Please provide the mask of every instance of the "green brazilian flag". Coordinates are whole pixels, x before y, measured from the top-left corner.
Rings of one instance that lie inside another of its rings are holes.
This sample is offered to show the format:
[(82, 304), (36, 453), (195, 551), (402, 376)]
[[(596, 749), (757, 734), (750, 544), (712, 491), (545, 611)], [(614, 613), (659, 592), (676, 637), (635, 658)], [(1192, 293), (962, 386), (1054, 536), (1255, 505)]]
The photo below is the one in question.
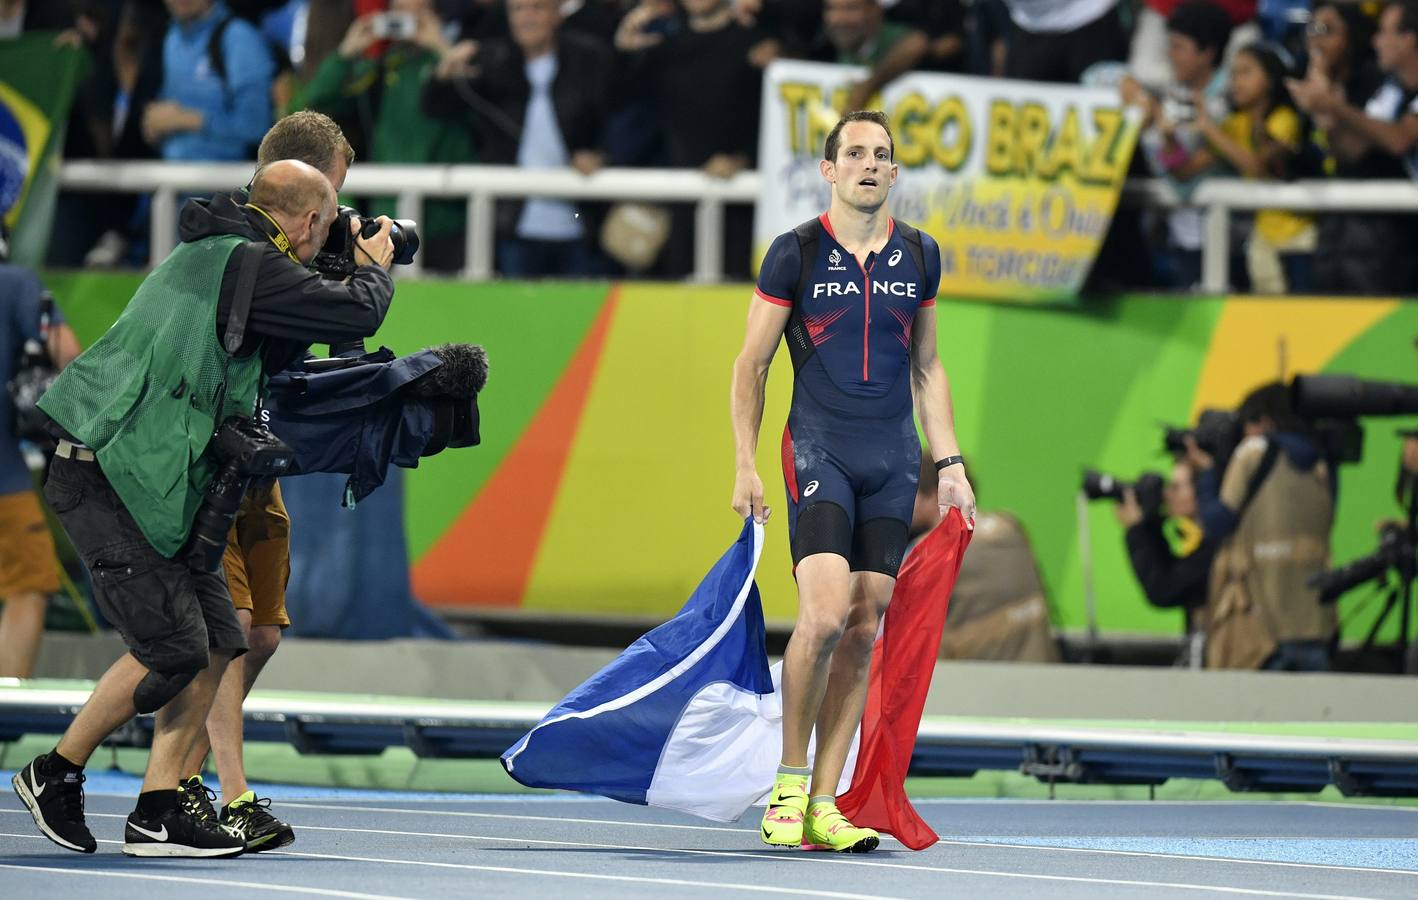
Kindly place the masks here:
[(65, 126), (76, 87), (87, 68), (87, 55), (76, 47), (55, 48), (56, 32), (38, 32), (11, 39), (0, 39), (0, 210), (11, 236), (11, 261), (30, 266), (41, 265), (47, 248), (58, 185), (58, 168), (65, 135)]

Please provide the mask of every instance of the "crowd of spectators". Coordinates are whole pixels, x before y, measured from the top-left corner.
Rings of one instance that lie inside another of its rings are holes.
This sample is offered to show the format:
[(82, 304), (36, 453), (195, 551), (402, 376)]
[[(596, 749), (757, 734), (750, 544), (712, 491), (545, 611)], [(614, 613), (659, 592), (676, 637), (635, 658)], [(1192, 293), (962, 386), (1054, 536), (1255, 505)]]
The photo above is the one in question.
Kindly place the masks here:
[[(245, 160), (273, 117), (291, 108), (311, 107), (336, 117), (365, 161), (565, 166), (587, 174), (605, 165), (695, 168), (721, 178), (756, 165), (762, 71), (775, 58), (799, 58), (861, 65), (869, 74), (849, 92), (845, 105), (858, 108), (888, 82), (908, 71), (941, 71), (1055, 82), (1118, 85), (1123, 98), (1143, 111), (1146, 128), (1132, 174), (1165, 177), (1185, 199), (1203, 178), (1220, 175), (1272, 181), (1300, 178), (1418, 178), (1418, 0), (1366, 3), (1349, 0), (42, 0), (0, 0), (0, 37), (46, 28), (88, 48), (94, 64), (74, 108), (65, 150), (70, 158)], [(1261, 211), (1236, 221), (1232, 285), (1261, 292), (1389, 293), (1412, 289), (1418, 258), (1407, 249), (1418, 234), (1418, 219), (1409, 214)], [(681, 278), (692, 269), (692, 211), (533, 199), (498, 204), (497, 270), (519, 276), (623, 273)], [(1201, 212), (1184, 208), (1119, 216), (1094, 278), (1102, 286), (1192, 288), (1200, 276)], [(109, 265), (145, 260), (145, 200), (84, 197), (62, 203), (51, 263)], [(424, 211), (427, 267), (454, 272), (462, 266), (464, 211), (460, 200), (430, 200)], [(751, 209), (731, 209), (725, 224), (727, 276), (748, 275)], [(631, 253), (605, 237), (629, 220), (649, 232), (651, 253)], [(364, 198), (373, 208), (392, 211), (392, 198)]]

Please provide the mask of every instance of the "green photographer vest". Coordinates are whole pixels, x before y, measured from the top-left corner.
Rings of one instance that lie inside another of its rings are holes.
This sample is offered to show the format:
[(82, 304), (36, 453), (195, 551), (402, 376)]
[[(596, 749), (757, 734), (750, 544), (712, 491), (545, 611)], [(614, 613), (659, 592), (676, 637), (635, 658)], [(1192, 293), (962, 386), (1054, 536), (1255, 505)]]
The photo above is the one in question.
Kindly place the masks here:
[(181, 244), (146, 278), (112, 327), (66, 368), (38, 404), (57, 423), (95, 451), (100, 468), (151, 544), (165, 556), (174, 557), (185, 543), (203, 494), (219, 465), (206, 451), (216, 425), (231, 415), (251, 415), (263, 380), (259, 353), (238, 359), (226, 353), (216, 332), (216, 315), (223, 273), (232, 251), (246, 239), (235, 235), (221, 235)]

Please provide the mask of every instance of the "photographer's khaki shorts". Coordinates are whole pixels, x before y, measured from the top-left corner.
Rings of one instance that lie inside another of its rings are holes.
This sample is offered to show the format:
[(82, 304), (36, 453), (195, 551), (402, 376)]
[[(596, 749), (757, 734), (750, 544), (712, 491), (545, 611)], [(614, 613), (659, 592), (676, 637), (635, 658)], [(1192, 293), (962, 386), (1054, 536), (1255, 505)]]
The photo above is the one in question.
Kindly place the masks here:
[(0, 598), (26, 593), (56, 593), (60, 587), (59, 568), (53, 541), (37, 496), (32, 490), (0, 495)]
[(285, 593), (290, 573), (289, 533), (290, 521), (281, 496), (278, 481), (254, 484), (248, 489), (230, 532), (223, 560), (229, 591), (235, 608), (252, 611), (252, 626), (290, 626), (285, 604)]

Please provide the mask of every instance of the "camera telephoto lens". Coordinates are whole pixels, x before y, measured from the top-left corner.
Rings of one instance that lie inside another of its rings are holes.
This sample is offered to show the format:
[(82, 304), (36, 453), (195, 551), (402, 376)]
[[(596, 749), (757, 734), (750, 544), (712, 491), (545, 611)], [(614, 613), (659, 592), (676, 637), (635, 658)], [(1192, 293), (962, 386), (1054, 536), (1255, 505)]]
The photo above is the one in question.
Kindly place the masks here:
[(1084, 474), (1082, 485), (1082, 489), (1088, 500), (1109, 499), (1117, 501), (1122, 501), (1124, 483), (1110, 475), (1093, 470), (1087, 470)]
[(194, 548), (199, 565), (203, 571), (214, 572), (220, 568), (231, 526), (239, 509), (250, 477), (241, 474), (237, 460), (229, 460), (218, 472), (209, 486), (199, 507), (192, 534)]
[(1348, 375), (1311, 375), (1295, 377), (1291, 384), (1291, 399), (1297, 414), (1308, 417), (1339, 417), (1405, 415), (1418, 413), (1418, 385), (1365, 380)]
[[(389, 236), (394, 247), (393, 264), (406, 265), (411, 263), (419, 248), (419, 239), (416, 221), (409, 219), (394, 219)], [(377, 234), (380, 226), (374, 218), (365, 218), (362, 224), (360, 234), (364, 239)]]

